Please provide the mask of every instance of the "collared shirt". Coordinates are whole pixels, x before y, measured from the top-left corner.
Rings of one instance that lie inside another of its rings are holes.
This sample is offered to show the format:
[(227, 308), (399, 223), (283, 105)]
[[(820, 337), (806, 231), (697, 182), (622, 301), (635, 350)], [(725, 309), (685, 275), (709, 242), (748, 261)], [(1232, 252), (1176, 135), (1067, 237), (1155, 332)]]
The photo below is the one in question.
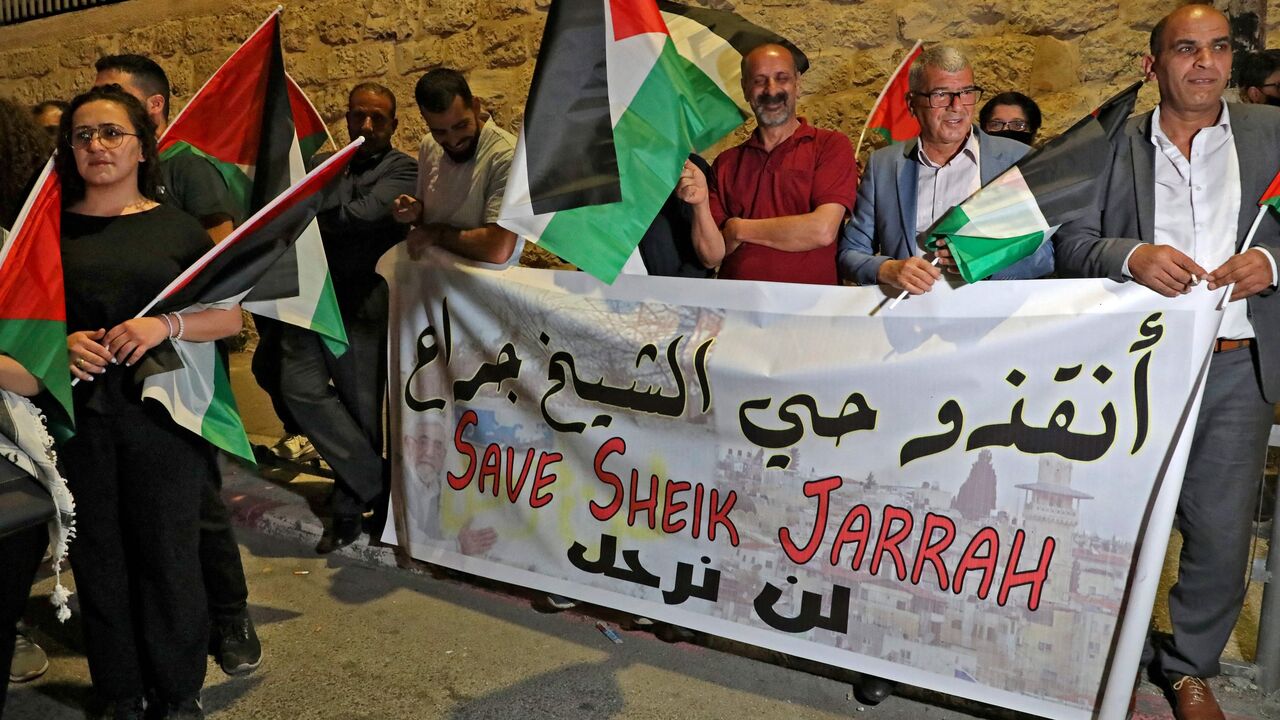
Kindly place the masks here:
[[(1154, 243), (1175, 247), (1208, 271), (1218, 268), (1236, 253), (1241, 191), (1239, 162), (1227, 104), (1223, 101), (1219, 118), (1216, 123), (1200, 130), (1192, 140), (1189, 158), (1183, 155), (1162, 129), (1160, 107), (1153, 112), (1151, 140), (1156, 149), (1154, 156)], [(1256, 335), (1248, 318), (1246, 302), (1236, 301), (1227, 304), (1219, 336), (1231, 339), (1251, 338)], [(1274, 260), (1264, 251), (1272, 265), (1274, 278)]]
[[(812, 127), (801, 117), (800, 125), (792, 135), (770, 151), (765, 149), (758, 130), (745, 142), (720, 154), (712, 165), (716, 183), (709, 191), (711, 213), (717, 225), (722, 227), (729, 218), (762, 219), (808, 214), (823, 204), (837, 203), (851, 213), (856, 196), (857, 172), (851, 142), (841, 133)], [(718, 275), (722, 278), (835, 285), (837, 281), (835, 236), (827, 247), (792, 253), (746, 242), (724, 259)]]
[[(917, 164), (917, 192), (916, 219), (917, 241), (924, 237), (931, 226), (945, 213), (968, 198), (981, 187), (980, 160), (980, 151), (977, 133), (971, 130), (962, 150), (944, 164), (940, 165), (927, 155), (922, 144), (918, 142), (914, 158)], [(922, 253), (921, 244), (917, 242), (914, 249), (917, 255)]]

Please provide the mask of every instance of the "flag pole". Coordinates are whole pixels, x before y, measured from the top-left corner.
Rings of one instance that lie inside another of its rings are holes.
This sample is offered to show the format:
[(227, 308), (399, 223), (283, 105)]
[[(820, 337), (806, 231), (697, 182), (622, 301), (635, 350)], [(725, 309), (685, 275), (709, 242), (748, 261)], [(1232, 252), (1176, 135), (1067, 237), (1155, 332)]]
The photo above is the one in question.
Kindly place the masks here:
[[(893, 310), (898, 304), (909, 296), (909, 291), (903, 290), (894, 300), (890, 302), (886, 309), (887, 310)], [(930, 265), (936, 267), (939, 263), (939, 259), (936, 255)]]
[[(1267, 212), (1269, 212), (1268, 205), (1262, 204), (1247, 234), (1238, 254), (1242, 254), (1250, 249), (1256, 233), (1259, 228), (1261, 223)], [(1225, 291), (1222, 302), (1222, 307), (1225, 307), (1226, 303), (1230, 302), (1230, 298), (1233, 291), (1235, 283), (1233, 282), (1225, 287)]]
[(910, 62), (915, 52), (922, 44), (924, 40), (917, 40), (904, 56), (886, 82), (867, 117), (855, 147), (855, 156), (861, 152), (862, 145), (868, 126), (882, 102), (886, 94), (895, 80), (908, 62)]

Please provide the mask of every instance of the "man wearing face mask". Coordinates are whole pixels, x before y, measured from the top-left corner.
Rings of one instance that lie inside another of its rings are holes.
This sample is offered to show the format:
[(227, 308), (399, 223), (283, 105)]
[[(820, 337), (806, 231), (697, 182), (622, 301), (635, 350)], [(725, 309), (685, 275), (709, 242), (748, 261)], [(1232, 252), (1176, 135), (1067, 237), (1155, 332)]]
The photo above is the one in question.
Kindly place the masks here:
[(331, 522), (315, 550), (323, 555), (352, 542), (360, 535), (362, 512), (372, 503), (376, 512), (384, 508), (389, 478), (382, 453), (381, 416), (385, 382), (388, 290), (374, 268), (381, 255), (404, 238), (406, 228), (391, 217), (394, 199), (414, 190), (418, 171), (414, 160), (390, 146), (398, 125), (395, 94), (378, 83), (362, 83), (351, 89), (346, 117), (349, 138), (364, 137), (364, 142), (325, 201), (317, 219), (349, 345), (346, 352), (336, 357), (316, 334), (285, 324), (281, 344), (282, 377), (281, 391), (287, 407), (335, 474), (335, 486), (330, 499)]
[(1008, 138), (1027, 145), (1032, 145), (1042, 122), (1042, 114), (1037, 104), (1030, 97), (1015, 91), (1007, 91), (992, 97), (982, 108), (979, 114), (979, 125), (990, 135)]
[(1280, 106), (1280, 50), (1270, 49), (1243, 54), (1237, 61), (1239, 68), (1238, 82), (1240, 101), (1247, 103)]
[(519, 258), (518, 236), (496, 224), (517, 140), (512, 134), (496, 126), (482, 113), (479, 99), (474, 97), (464, 76), (454, 69), (436, 68), (425, 74), (415, 86), (415, 99), (430, 132), (420, 144), (417, 197), (405, 193), (395, 200), (394, 213), (396, 221), (412, 225), (407, 237), (409, 254), (416, 257), (428, 246), (437, 246), (474, 261), (503, 264)]
[[(958, 50), (944, 44), (926, 48), (910, 69), (907, 103), (921, 127), (919, 139), (881, 149), (871, 156), (858, 191), (853, 217), (844, 229), (840, 239), (838, 259), (841, 276), (860, 285), (880, 284), (915, 294), (927, 293), (942, 274), (937, 266), (954, 271), (956, 265), (945, 247), (939, 249), (936, 259), (923, 257), (921, 239), (939, 218), (1017, 162), (1031, 149), (1027, 145), (991, 135), (972, 124), (973, 110), (984, 90), (975, 84), (971, 62)], [(1037, 278), (1053, 272), (1053, 249), (1047, 241), (1032, 255), (992, 276), (996, 280)]]

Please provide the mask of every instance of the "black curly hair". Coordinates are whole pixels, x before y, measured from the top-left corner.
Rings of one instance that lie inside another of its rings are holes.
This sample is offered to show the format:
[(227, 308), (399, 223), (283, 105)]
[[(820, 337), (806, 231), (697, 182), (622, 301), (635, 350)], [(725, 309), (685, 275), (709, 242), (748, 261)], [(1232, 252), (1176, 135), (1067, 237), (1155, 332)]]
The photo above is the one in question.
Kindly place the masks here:
[(31, 187), (31, 182), (47, 160), (52, 149), (52, 139), (34, 120), (29, 108), (5, 98), (0, 98), (0, 226), (11, 229)]
[(85, 184), (78, 170), (73, 150), (70, 143), (73, 118), (77, 110), (84, 105), (96, 101), (106, 101), (115, 103), (124, 109), (132, 126), (131, 130), (138, 135), (143, 161), (138, 167), (137, 182), (139, 191), (144, 197), (155, 200), (159, 178), (156, 127), (139, 100), (126, 92), (118, 85), (112, 84), (93, 88), (72, 99), (68, 110), (62, 115), (59, 129), (55, 167), (59, 174), (61, 182), (63, 208), (82, 200), (85, 194)]

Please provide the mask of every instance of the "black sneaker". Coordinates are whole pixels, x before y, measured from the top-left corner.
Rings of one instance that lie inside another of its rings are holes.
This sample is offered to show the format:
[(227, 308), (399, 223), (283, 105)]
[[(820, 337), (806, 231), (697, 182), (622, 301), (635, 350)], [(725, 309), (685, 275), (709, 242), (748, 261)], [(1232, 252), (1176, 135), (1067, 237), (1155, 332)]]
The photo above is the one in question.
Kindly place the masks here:
[(205, 716), (203, 712), (202, 706), (198, 698), (189, 698), (184, 700), (167, 702), (165, 720), (203, 720)]
[(221, 668), (227, 675), (236, 676), (249, 674), (259, 667), (262, 657), (261, 645), (256, 633), (254, 625), (247, 612), (243, 611), (231, 617), (215, 621), (213, 629), (215, 649), (215, 656)]
[(327, 554), (355, 542), (360, 536), (362, 529), (361, 525), (362, 517), (358, 515), (349, 516), (345, 515), (333, 516), (329, 526), (324, 531), (314, 550), (319, 554)]
[(144, 720), (146, 716), (143, 697), (135, 697), (116, 701), (109, 703), (103, 708), (101, 713), (93, 716), (95, 720)]

